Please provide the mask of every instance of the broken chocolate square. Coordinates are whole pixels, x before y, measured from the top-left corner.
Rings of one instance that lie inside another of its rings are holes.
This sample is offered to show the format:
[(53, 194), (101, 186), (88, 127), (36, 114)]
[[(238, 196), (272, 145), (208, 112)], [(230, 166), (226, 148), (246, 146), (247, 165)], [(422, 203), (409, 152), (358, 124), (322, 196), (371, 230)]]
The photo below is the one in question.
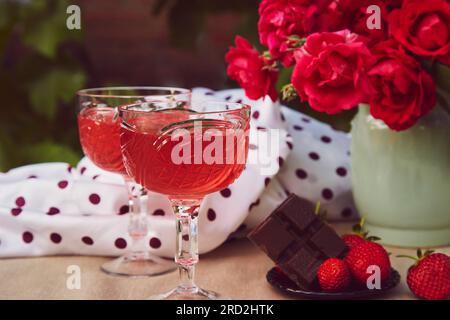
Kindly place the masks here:
[(300, 287), (309, 288), (314, 285), (318, 268), (324, 260), (333, 257), (342, 257), (347, 249), (344, 242), (331, 227), (321, 220), (315, 213), (315, 207), (313, 203), (297, 196), (292, 193), (282, 204), (257, 227), (248, 235), (249, 239), (262, 249), (284, 272), (288, 277)]

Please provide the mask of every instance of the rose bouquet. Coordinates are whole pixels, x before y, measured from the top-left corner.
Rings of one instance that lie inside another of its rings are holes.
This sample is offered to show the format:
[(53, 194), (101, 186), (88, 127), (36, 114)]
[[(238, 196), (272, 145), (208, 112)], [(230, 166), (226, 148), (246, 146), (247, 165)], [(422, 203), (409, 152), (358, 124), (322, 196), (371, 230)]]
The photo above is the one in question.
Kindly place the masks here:
[(274, 102), (278, 97), (276, 87), (280, 72), (284, 67), (291, 72), (290, 83), (283, 84), (282, 97), (288, 100), (297, 95), (313, 109), (330, 114), (357, 107), (361, 102), (370, 105), (370, 113), (374, 118), (382, 120), (390, 128), (397, 131), (408, 129), (435, 107), (439, 95), (448, 93), (449, 84), (448, 69), (450, 65), (450, 4), (445, 0), (264, 0), (260, 3), (258, 28), (260, 42), (267, 50), (261, 53), (241, 36), (236, 36), (235, 47), (230, 48), (225, 57), (228, 64), (227, 75), (237, 81), (249, 98), (257, 99), (268, 95)]

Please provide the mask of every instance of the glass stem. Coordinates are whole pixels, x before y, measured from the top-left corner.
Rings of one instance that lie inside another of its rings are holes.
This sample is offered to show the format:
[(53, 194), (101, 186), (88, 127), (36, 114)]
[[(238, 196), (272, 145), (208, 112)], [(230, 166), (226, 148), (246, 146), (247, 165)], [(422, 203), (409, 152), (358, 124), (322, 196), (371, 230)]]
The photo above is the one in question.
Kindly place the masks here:
[(147, 195), (145, 188), (134, 182), (134, 180), (128, 177), (124, 177), (126, 186), (127, 186), (129, 207), (129, 215), (130, 219), (128, 229), (129, 234), (132, 239), (131, 255), (136, 255), (144, 252), (145, 244), (143, 243), (148, 232), (148, 218)]
[(172, 204), (176, 220), (176, 248), (175, 261), (178, 265), (180, 277), (179, 291), (192, 292), (198, 291), (194, 281), (195, 271), (195, 265), (199, 262), (198, 247), (198, 214), (201, 200), (189, 201), (180, 201), (172, 200)]

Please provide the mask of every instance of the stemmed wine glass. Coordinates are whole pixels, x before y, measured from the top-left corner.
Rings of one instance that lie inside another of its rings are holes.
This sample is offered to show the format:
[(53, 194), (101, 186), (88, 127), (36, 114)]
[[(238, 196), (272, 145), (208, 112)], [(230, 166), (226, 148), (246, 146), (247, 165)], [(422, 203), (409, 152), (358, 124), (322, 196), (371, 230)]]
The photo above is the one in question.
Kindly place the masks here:
[(127, 172), (123, 163), (120, 145), (120, 128), (121, 120), (118, 116), (117, 107), (129, 104), (156, 98), (178, 106), (190, 104), (191, 92), (187, 89), (164, 87), (106, 87), (104, 88), (85, 89), (77, 92), (79, 105), (78, 124), (81, 145), (85, 155), (97, 166), (107, 171), (121, 174), (127, 187), (129, 202), (130, 220), (128, 230), (132, 240), (131, 250), (122, 256), (104, 264), (101, 268), (107, 274), (133, 277), (134, 276), (154, 276), (176, 270), (176, 265), (172, 262), (152, 255), (146, 248), (145, 240), (148, 230), (148, 216), (146, 190), (134, 182)]
[(129, 174), (140, 184), (152, 191), (167, 195), (172, 204), (176, 220), (176, 246), (175, 261), (178, 265), (180, 276), (180, 283), (178, 287), (167, 293), (151, 297), (155, 299), (197, 299), (201, 300), (222, 298), (219, 294), (199, 288), (194, 281), (195, 266), (198, 261), (198, 228), (197, 223), (199, 208), (203, 198), (208, 194), (225, 188), (240, 176), (245, 167), (248, 150), (248, 142), (250, 106), (238, 103), (206, 101), (191, 104), (189, 109), (177, 108), (166, 102), (151, 99), (147, 102), (118, 107), (122, 125), (120, 141), (125, 165)]

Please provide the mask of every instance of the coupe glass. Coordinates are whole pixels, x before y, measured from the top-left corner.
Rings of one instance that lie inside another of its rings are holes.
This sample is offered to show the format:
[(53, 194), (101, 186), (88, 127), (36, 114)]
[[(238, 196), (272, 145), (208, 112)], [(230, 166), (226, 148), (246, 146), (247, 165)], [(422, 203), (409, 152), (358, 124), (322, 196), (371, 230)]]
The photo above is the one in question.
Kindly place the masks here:
[(187, 89), (164, 87), (108, 87), (104, 88), (85, 89), (78, 92), (79, 109), (78, 122), (80, 142), (85, 155), (95, 164), (102, 169), (123, 175), (128, 192), (130, 219), (128, 230), (132, 243), (130, 251), (118, 258), (103, 264), (101, 270), (108, 274), (132, 277), (141, 276), (157, 276), (175, 270), (177, 266), (172, 262), (152, 255), (147, 248), (148, 244), (144, 243), (148, 230), (148, 215), (146, 190), (131, 179), (124, 166), (120, 145), (120, 125), (121, 121), (118, 116), (117, 107), (156, 98), (171, 104), (188, 105), (190, 101), (191, 92)]
[(199, 288), (194, 281), (195, 266), (198, 262), (198, 228), (197, 223), (199, 208), (203, 198), (208, 194), (225, 188), (241, 175), (247, 159), (250, 106), (238, 103), (207, 101), (190, 104), (190, 109), (174, 108), (169, 102), (153, 100), (148, 102), (119, 107), (119, 113), (122, 120), (121, 143), (124, 162), (128, 172), (136, 181), (152, 191), (167, 195), (172, 204), (176, 220), (176, 246), (175, 261), (178, 265), (180, 276), (180, 285), (167, 293), (152, 297), (152, 299), (168, 299), (172, 300), (187, 299), (203, 300), (222, 298), (219, 294)]

